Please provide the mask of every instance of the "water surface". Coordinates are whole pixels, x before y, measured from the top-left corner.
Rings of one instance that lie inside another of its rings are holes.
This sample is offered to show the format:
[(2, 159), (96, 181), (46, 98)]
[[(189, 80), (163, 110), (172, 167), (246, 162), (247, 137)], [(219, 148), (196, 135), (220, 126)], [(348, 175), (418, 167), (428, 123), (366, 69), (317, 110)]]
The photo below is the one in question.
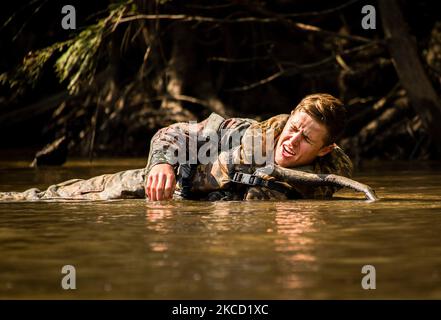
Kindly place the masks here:
[[(203, 299), (305, 299), (390, 298), (441, 299), (441, 165), (434, 163), (370, 163), (357, 173), (356, 179), (372, 186), (383, 200), (375, 203), (364, 202), (362, 195), (346, 190), (339, 191), (335, 199), (327, 201), (310, 200), (306, 201), (200, 202), (185, 201), (150, 203), (143, 200), (121, 200), (104, 202), (36, 203), (0, 203), (0, 298), (66, 298)], [(0, 191), (17, 191), (36, 186), (42, 187), (71, 178), (87, 178), (94, 175), (141, 167), (145, 160), (108, 160), (94, 163), (72, 162), (60, 168), (41, 168), (37, 170), (26, 168), (24, 163), (0, 162)], [(76, 267), (76, 290), (66, 291), (61, 288), (61, 267), (68, 264)], [(362, 290), (363, 265), (373, 265), (376, 269), (376, 290)]]

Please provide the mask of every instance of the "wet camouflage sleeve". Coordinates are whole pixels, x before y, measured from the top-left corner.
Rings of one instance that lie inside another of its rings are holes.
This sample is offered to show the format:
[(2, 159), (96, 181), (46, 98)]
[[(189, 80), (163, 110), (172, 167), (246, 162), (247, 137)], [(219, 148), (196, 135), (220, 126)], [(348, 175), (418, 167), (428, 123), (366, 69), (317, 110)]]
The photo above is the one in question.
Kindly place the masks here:
[[(151, 140), (148, 162), (146, 168), (146, 174), (147, 176), (153, 166), (163, 163), (167, 163), (172, 165), (176, 171), (179, 163), (176, 160), (177, 151), (185, 148), (187, 160), (189, 157), (188, 151), (191, 149), (189, 147), (190, 139), (198, 139), (194, 145), (197, 147), (196, 154), (199, 149), (201, 140), (198, 140), (203, 134), (203, 132), (213, 125), (214, 113), (210, 117), (196, 124), (191, 128), (189, 123), (177, 123), (169, 126), (158, 131)], [(243, 118), (230, 118), (214, 125), (218, 131), (224, 133), (219, 137), (220, 141), (227, 140), (228, 142), (229, 137), (235, 133), (244, 131), (254, 120)], [(190, 132), (193, 127), (195, 132)]]
[[(148, 162), (146, 168), (146, 176), (155, 165), (166, 163), (171, 164), (174, 168), (176, 173), (178, 164), (176, 161), (176, 154), (179, 149), (185, 148), (188, 150), (190, 135), (190, 123), (181, 123), (177, 123), (161, 129), (152, 137), (150, 144), (150, 148)], [(206, 119), (199, 123), (195, 124), (196, 134), (201, 134), (208, 119)]]
[(36, 188), (29, 189), (23, 192), (0, 192), (0, 201), (33, 201), (42, 200), (51, 201), (94, 200), (128, 199), (131, 198), (144, 198), (144, 169), (136, 169), (132, 170), (127, 170), (112, 174), (106, 174), (94, 177), (86, 180), (80, 179), (73, 179), (49, 186), (47, 189), (42, 191)]

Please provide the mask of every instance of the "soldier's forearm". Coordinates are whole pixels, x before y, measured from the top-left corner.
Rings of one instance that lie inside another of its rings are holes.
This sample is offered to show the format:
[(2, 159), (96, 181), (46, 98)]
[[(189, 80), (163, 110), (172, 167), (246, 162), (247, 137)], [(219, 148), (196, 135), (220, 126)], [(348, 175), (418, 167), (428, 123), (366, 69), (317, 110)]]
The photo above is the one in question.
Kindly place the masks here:
[[(170, 126), (160, 129), (153, 137), (150, 144), (150, 148), (148, 162), (146, 169), (147, 174), (154, 165), (165, 163), (172, 165), (176, 171), (179, 162), (180, 158), (187, 158), (187, 154), (189, 150), (190, 128), (190, 123), (177, 123)], [(203, 122), (191, 127), (195, 129), (194, 136), (196, 137), (204, 127), (206, 121), (201, 121)]]

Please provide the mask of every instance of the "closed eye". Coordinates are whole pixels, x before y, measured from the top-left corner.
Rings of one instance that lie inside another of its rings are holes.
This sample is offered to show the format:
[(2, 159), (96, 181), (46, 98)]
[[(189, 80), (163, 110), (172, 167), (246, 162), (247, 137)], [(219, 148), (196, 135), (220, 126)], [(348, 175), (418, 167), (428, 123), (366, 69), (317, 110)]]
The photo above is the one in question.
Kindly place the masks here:
[(313, 143), (309, 137), (307, 135), (303, 134), (303, 136), (305, 140), (308, 144), (313, 144)]

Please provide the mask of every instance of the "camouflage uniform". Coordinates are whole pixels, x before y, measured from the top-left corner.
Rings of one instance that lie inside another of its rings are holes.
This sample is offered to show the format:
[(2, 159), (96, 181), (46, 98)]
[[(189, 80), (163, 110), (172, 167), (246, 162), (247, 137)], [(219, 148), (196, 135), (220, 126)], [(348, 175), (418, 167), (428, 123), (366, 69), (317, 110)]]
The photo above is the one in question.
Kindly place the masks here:
[[(236, 118), (225, 119), (214, 113), (209, 118), (193, 126), (188, 123), (177, 123), (158, 131), (152, 138), (147, 166), (143, 169), (129, 170), (113, 174), (104, 175), (85, 180), (75, 179), (51, 186), (45, 191), (31, 189), (24, 192), (12, 192), (0, 193), (0, 200), (102, 200), (145, 197), (144, 185), (149, 172), (153, 166), (163, 163), (167, 163), (172, 165), (177, 175), (177, 184), (174, 198), (182, 197), (184, 189), (188, 188), (189, 194), (185, 194), (184, 197), (214, 201), (219, 200), (313, 198), (322, 198), (331, 197), (338, 187), (314, 187), (306, 185), (292, 185), (282, 182), (275, 182), (285, 187), (287, 192), (256, 186), (249, 186), (235, 183), (230, 180), (231, 174), (237, 171), (245, 173), (253, 173), (255, 169), (265, 165), (261, 163), (257, 163), (253, 157), (246, 157), (253, 152), (253, 144), (249, 143), (257, 131), (262, 133), (259, 138), (262, 144), (263, 155), (265, 156), (267, 132), (273, 133), (275, 145), (289, 117), (287, 114), (279, 115), (262, 122), (258, 122), (252, 119)], [(316, 173), (332, 173), (349, 177), (352, 173), (352, 163), (345, 153), (337, 146), (333, 151), (323, 157), (318, 157), (314, 162), (307, 166), (294, 168), (300, 170)], [(199, 152), (206, 142), (211, 143), (218, 143), (215, 147), (219, 152), (213, 160), (205, 164), (198, 162), (191, 165), (190, 158), (196, 156), (187, 148), (190, 144), (194, 145)], [(176, 162), (176, 153), (186, 147), (185, 161)], [(217, 141), (211, 141), (207, 137), (217, 136)], [(190, 131), (194, 128), (195, 132)]]
[[(258, 122), (251, 119), (233, 118), (225, 120), (216, 114), (212, 115), (196, 127), (198, 141), (205, 142), (206, 131), (213, 131), (217, 132), (220, 146), (226, 144), (233, 135), (241, 138), (231, 142), (227, 150), (221, 150), (217, 158), (208, 164), (197, 164), (190, 178), (191, 194), (195, 198), (212, 200), (271, 199), (302, 198), (324, 198), (331, 197), (338, 188), (333, 186), (319, 187), (314, 187), (306, 185), (293, 186), (286, 183), (282, 183), (290, 192), (284, 193), (264, 187), (240, 185), (230, 182), (231, 172), (238, 171), (246, 173), (252, 173), (259, 167), (263, 166), (252, 161), (247, 164), (244, 158), (246, 154), (251, 154), (253, 145), (243, 142), (248, 140), (257, 132), (261, 131), (262, 151), (266, 151), (266, 133), (272, 131), (275, 145), (290, 115), (285, 114), (279, 115), (262, 122)], [(160, 130), (152, 139), (149, 160), (146, 168), (147, 174), (155, 164), (166, 163), (173, 164), (173, 160), (176, 156), (175, 151), (181, 146), (169, 137), (184, 137), (187, 147), (191, 138), (189, 123), (179, 123)], [(295, 169), (315, 173), (330, 173), (350, 177), (352, 173), (352, 164), (349, 157), (337, 146), (333, 151), (323, 157), (319, 157), (310, 165), (297, 168)], [(183, 188), (178, 174), (177, 194)], [(178, 163), (173, 166), (178, 172)]]
[(34, 188), (28, 190), (24, 192), (0, 192), (0, 201), (25, 201), (48, 200), (60, 201), (67, 200), (103, 200), (133, 198), (145, 198), (144, 191), (145, 169), (136, 169), (134, 170), (128, 170), (112, 174), (106, 174), (91, 178), (87, 180), (78, 179), (74, 179), (50, 186), (44, 191)]

